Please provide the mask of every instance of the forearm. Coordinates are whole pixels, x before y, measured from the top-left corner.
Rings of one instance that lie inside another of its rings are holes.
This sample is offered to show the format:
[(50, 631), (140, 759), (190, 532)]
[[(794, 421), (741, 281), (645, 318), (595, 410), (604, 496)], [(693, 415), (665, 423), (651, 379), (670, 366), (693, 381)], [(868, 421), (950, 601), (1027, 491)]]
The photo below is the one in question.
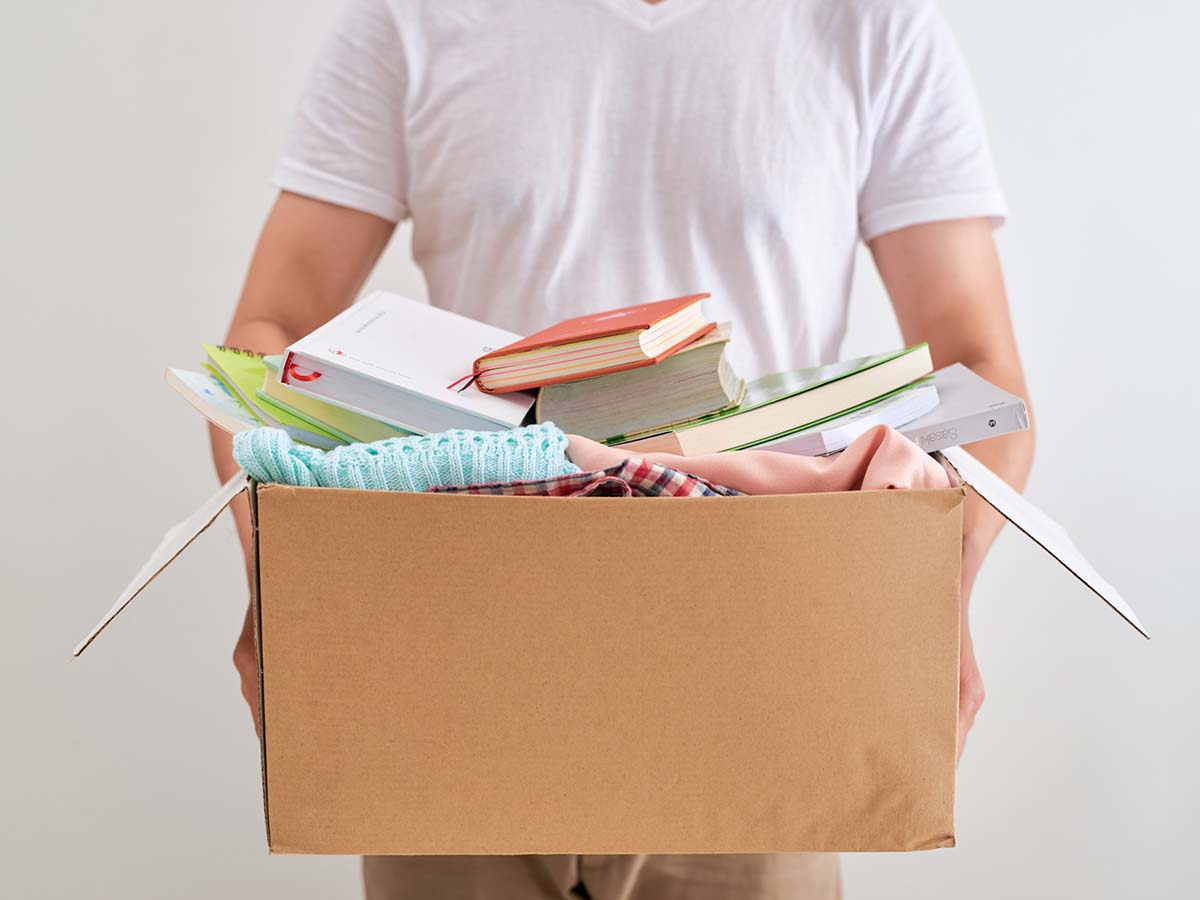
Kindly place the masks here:
[[(315, 292), (320, 289), (306, 276), (305, 265), (300, 248), (273, 237), (270, 219), (250, 267), (243, 292), (225, 337), (226, 345), (267, 354), (280, 353), (309, 330), (290, 311), (296, 308), (323, 308), (329, 303)], [(232, 455), (232, 436), (217, 427), (210, 425), (210, 442), (217, 474), (223, 482), (238, 470)], [(240, 496), (231, 507), (248, 567), (251, 559), (251, 529), (248, 500)]]
[[(289, 344), (302, 335), (296, 334), (275, 322), (259, 319), (240, 321), (235, 317), (225, 337), (225, 344), (268, 354), (281, 353)], [(216, 426), (210, 426), (210, 442), (216, 471), (220, 481), (225, 482), (234, 475), (238, 468), (232, 456), (232, 436)], [(235, 520), (238, 534), (248, 566), (251, 556), (251, 529), (248, 502), (243, 496), (236, 499), (231, 507)]]
[[(907, 342), (928, 341), (936, 369), (959, 362), (996, 385), (1029, 401), (1028, 393), (1011, 322), (999, 258), (986, 219), (942, 222), (916, 226), (881, 236), (871, 246)], [(1034, 437), (1032, 429), (969, 445), (968, 450), (1015, 488), (1023, 488), (1033, 460)], [(964, 585), (966, 595), (986, 552), (1001, 528), (1002, 518), (973, 494), (964, 509)]]
[[(268, 354), (276, 354), (351, 304), (390, 238), (394, 225), (368, 214), (286, 193), (281, 193), (264, 226), (247, 275), (246, 282), (224, 342), (229, 345)], [(230, 436), (213, 427), (210, 440), (217, 473), (225, 481), (236, 472)], [(249, 561), (251, 542), (248, 503), (240, 497), (233, 508), (241, 541)]]
[[(907, 342), (928, 341), (935, 369), (960, 362), (987, 380), (1029, 401), (1009, 310), (1000, 263), (987, 219), (966, 219), (917, 225), (879, 236), (870, 245)], [(960, 629), (958, 751), (961, 756), (967, 734), (982, 703), (984, 691), (969, 626), (968, 605), (976, 575), (1004, 520), (980, 498), (968, 493), (963, 515), (962, 578), (962, 611)], [(1034, 432), (1026, 430), (967, 446), (982, 462), (1015, 487), (1022, 489), (1030, 469), (1034, 450)]]
[[(1017, 490), (1023, 490), (1032, 466), (1036, 440), (1026, 386), (1019, 366), (982, 357), (959, 360), (981, 376), (1008, 391), (1026, 399), (1031, 417), (1030, 429), (970, 444), (964, 447), (985, 465)], [(1005, 520), (984, 501), (970, 492), (964, 510), (964, 585), (968, 595), (980, 565), (1003, 526)]]

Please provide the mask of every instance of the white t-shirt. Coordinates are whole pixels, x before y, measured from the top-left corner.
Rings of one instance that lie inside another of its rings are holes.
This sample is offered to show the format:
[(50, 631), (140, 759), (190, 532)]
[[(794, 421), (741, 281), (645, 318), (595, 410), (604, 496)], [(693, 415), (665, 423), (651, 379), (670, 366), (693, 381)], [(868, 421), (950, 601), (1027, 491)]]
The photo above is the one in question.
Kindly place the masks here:
[(709, 314), (734, 321), (733, 361), (746, 377), (836, 359), (843, 336), (857, 241), (919, 222), (1005, 214), (976, 98), (956, 45), (932, 0), (530, 0), (350, 0), (315, 66), (275, 180), (285, 190), (413, 224), (413, 251), (434, 304), (524, 334), (566, 317), (671, 296), (710, 291)]

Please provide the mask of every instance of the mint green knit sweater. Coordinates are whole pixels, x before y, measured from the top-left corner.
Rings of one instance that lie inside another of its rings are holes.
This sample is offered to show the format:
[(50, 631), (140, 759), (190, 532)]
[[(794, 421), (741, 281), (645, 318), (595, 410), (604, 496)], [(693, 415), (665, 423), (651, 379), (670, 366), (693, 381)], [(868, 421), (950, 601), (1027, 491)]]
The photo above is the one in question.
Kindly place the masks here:
[(478, 484), (541, 479), (576, 473), (581, 470), (567, 458), (567, 438), (552, 422), (495, 432), (456, 430), (427, 435), (398, 437), (367, 444), (357, 443), (338, 447), (329, 452), (296, 443), (281, 429), (261, 428), (239, 432), (234, 439), (234, 459), (257, 482), (310, 486), (421, 492), (433, 486)]

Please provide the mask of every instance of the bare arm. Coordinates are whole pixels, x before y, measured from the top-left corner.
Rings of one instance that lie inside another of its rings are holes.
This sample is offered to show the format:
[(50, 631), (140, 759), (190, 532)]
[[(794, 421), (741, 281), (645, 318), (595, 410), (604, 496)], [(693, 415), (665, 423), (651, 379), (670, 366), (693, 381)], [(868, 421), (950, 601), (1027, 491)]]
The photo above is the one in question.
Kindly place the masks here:
[[(226, 344), (267, 353), (280, 353), (285, 347), (351, 304), (389, 241), (395, 225), (372, 215), (284, 192), (279, 196), (261, 232), (241, 296), (226, 337)], [(257, 679), (251, 615), (248, 608), (243, 629), (234, 651), (234, 660), (242, 679), (242, 690), (257, 724)], [(214, 426), (210, 431), (215, 466), (222, 481), (232, 476), (236, 468), (231, 455), (232, 439)], [(249, 567), (252, 546), (248, 504), (240, 497), (233, 507), (238, 532)]]
[[(918, 225), (882, 235), (871, 242), (870, 249), (893, 304), (904, 338), (909, 343), (928, 341), (936, 368), (959, 361), (990, 381), (1028, 401), (1028, 394), (1010, 317), (1001, 268), (989, 224), (985, 219), (966, 219)], [(960, 680), (959, 753), (983, 698), (983, 685), (976, 662), (967, 619), (967, 604), (976, 575), (1004, 520), (976, 497), (970, 495), (964, 513), (962, 646)], [(1019, 490), (1024, 487), (1034, 454), (1034, 433), (1030, 429), (969, 446), (973, 455)]]

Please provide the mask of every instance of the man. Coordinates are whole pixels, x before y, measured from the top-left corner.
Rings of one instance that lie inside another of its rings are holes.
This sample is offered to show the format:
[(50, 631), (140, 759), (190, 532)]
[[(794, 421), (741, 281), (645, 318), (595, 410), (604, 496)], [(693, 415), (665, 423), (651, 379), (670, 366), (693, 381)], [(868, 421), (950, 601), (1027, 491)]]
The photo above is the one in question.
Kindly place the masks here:
[[(735, 322), (735, 361), (746, 376), (836, 360), (843, 336), (857, 240), (868, 243), (908, 342), (928, 341), (938, 367), (959, 360), (1011, 392), (1026, 395), (991, 229), (1006, 214), (971, 85), (952, 38), (929, 0), (351, 0), (316, 65), (276, 179), (281, 193), (263, 231), (227, 341), (274, 353), (352, 303), (400, 220), (413, 219), (413, 249), (433, 303), (523, 334), (580, 313), (698, 291), (712, 292), (711, 315)], [(824, 853), (746, 856), (369, 858), (364, 866), (369, 899), (404, 897), (827, 898), (839, 895), (838, 859)], [(1032, 459), (1032, 435), (1024, 432), (978, 446), (979, 457), (1012, 483), (1022, 485)], [(973, 501), (964, 524), (964, 601), (1000, 520)], [(963, 607), (959, 752), (984, 695)], [(257, 701), (250, 616), (234, 654), (251, 707)], [(213, 451), (223, 477), (232, 472), (227, 439), (216, 434)], [(248, 544), (245, 509), (238, 524)]]

